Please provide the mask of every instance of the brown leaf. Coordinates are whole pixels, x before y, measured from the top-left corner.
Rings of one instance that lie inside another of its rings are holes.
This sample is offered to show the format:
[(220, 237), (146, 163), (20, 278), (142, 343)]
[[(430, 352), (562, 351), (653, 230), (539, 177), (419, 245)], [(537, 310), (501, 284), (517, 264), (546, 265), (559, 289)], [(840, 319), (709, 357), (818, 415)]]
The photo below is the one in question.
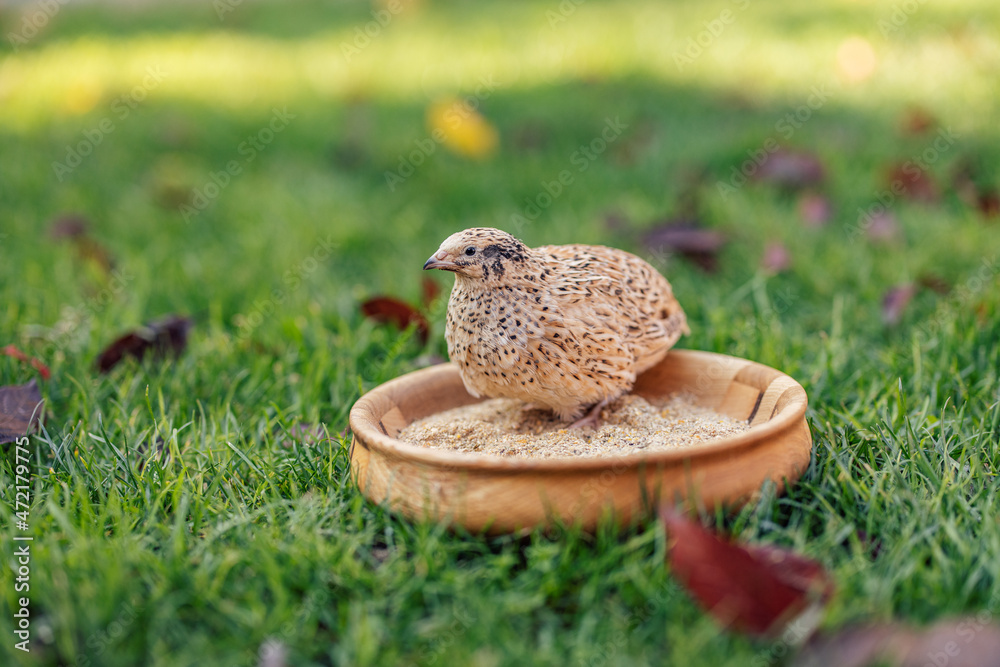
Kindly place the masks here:
[(146, 462), (150, 457), (151, 450), (155, 448), (156, 455), (159, 459), (160, 467), (165, 466), (170, 457), (170, 452), (169, 448), (165, 447), (166, 443), (161, 436), (156, 436), (155, 441), (151, 444), (149, 440), (141, 442), (136, 448), (136, 453), (140, 459), (137, 465), (137, 469), (141, 471), (145, 468)]
[(939, 197), (938, 189), (933, 179), (927, 171), (919, 168), (911, 162), (890, 167), (888, 172), (887, 181), (887, 187), (892, 193), (904, 196), (915, 201), (926, 203), (932, 203), (937, 201)]
[(82, 215), (70, 213), (61, 215), (51, 222), (49, 226), (49, 235), (52, 240), (75, 239), (85, 236), (89, 233), (90, 227), (90, 221)]
[(42, 400), (35, 378), (25, 385), (0, 387), (0, 443), (10, 443), (26, 435), (36, 427), (42, 411)]
[(12, 344), (0, 349), (0, 354), (12, 357), (22, 362), (29, 364), (39, 372), (43, 379), (49, 380), (51, 376), (51, 371), (46, 365), (39, 360), (33, 357), (27, 355)]
[(882, 303), (882, 312), (883, 322), (888, 326), (894, 326), (901, 320), (903, 313), (913, 296), (916, 294), (917, 288), (913, 283), (908, 284), (893, 286), (884, 296)]
[(86, 262), (91, 262), (95, 264), (106, 273), (110, 273), (114, 266), (114, 262), (111, 255), (106, 248), (89, 236), (91, 225), (89, 220), (80, 214), (66, 214), (57, 218), (50, 224), (49, 235), (53, 240), (68, 240), (73, 243), (79, 258)]
[(925, 273), (918, 276), (918, 286), (929, 289), (940, 295), (947, 295), (951, 290), (951, 285), (945, 278), (933, 273)]
[(671, 568), (690, 594), (721, 623), (747, 633), (757, 635), (772, 635), (780, 632), (790, 622), (817, 602), (825, 602), (832, 594), (832, 581), (819, 563), (776, 547), (746, 547), (724, 540), (670, 508), (664, 508), (660, 514), (671, 539), (668, 556)]
[(186, 349), (189, 331), (193, 325), (193, 320), (185, 316), (171, 315), (159, 320), (148, 323), (142, 327), (124, 334), (105, 348), (97, 359), (97, 369), (104, 374), (109, 371), (126, 357), (141, 359), (150, 351), (155, 358), (162, 358), (167, 352), (178, 356)]
[(966, 157), (959, 161), (954, 171), (953, 186), (960, 199), (969, 206), (977, 209), (984, 218), (990, 219), (1000, 216), (1000, 194), (992, 181), (992, 177), (982, 164), (982, 158)]
[(718, 253), (727, 240), (721, 232), (700, 227), (696, 221), (688, 220), (676, 220), (663, 223), (644, 234), (643, 243), (653, 253), (668, 251), (680, 254), (700, 267), (707, 272), (714, 273), (718, 268)]
[(775, 274), (783, 272), (789, 268), (791, 264), (791, 256), (788, 250), (784, 244), (780, 242), (769, 242), (765, 248), (761, 261), (761, 267), (765, 272)]
[(440, 294), (441, 290), (439, 285), (435, 280), (425, 275), (422, 280), (422, 303), (425, 308), (429, 307)]
[(285, 431), (292, 440), (283, 440), (279, 443), (286, 448), (291, 448), (295, 441), (307, 447), (316, 445), (325, 439), (329, 437), (325, 425), (302, 422), (295, 424)]
[(887, 211), (879, 211), (871, 214), (866, 232), (870, 240), (879, 243), (894, 243), (900, 240), (902, 235), (899, 223), (895, 215)]
[(937, 120), (925, 109), (918, 107), (909, 107), (901, 116), (899, 122), (900, 131), (905, 135), (919, 135), (925, 133), (937, 125)]
[(894, 667), (924, 667), (930, 665), (942, 667), (1000, 667), (1000, 626), (989, 622), (990, 618), (982, 615), (944, 620), (926, 628), (918, 629), (895, 623), (848, 627), (832, 633), (819, 634), (811, 640), (793, 662), (793, 667), (866, 667), (873, 664), (882, 664)]
[(977, 201), (977, 207), (984, 218), (991, 219), (1000, 216), (1000, 193), (994, 188), (990, 188), (985, 191), (980, 192)]
[(799, 216), (809, 227), (822, 227), (828, 222), (832, 215), (832, 207), (829, 200), (822, 194), (808, 192), (802, 194), (799, 198), (797, 206)]
[(415, 325), (420, 345), (426, 344), (430, 331), (428, 323), (421, 313), (408, 304), (396, 298), (383, 296), (373, 298), (362, 304), (361, 309), (363, 314), (367, 317), (381, 323), (389, 323), (404, 331), (411, 325)]
[(753, 180), (790, 189), (800, 188), (821, 183), (825, 178), (825, 170), (819, 158), (809, 152), (779, 149), (764, 159), (758, 170), (753, 175)]

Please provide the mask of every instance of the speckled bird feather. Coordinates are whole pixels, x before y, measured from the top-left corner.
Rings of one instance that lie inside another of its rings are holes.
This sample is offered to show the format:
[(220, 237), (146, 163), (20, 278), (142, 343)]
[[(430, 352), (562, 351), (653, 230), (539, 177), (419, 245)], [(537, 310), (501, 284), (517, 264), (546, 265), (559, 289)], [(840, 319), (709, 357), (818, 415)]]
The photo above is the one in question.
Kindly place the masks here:
[(614, 399), (631, 389), (638, 374), (659, 362), (687, 329), (685, 316), (667, 280), (645, 261), (628, 252), (603, 246), (569, 245), (529, 248), (504, 231), (476, 227), (449, 237), (424, 268), (446, 268), (457, 273), (448, 308), (446, 335), (450, 359), (458, 365), (465, 387), (475, 396), (515, 398), (554, 410), (563, 420), (581, 416), (586, 407)]

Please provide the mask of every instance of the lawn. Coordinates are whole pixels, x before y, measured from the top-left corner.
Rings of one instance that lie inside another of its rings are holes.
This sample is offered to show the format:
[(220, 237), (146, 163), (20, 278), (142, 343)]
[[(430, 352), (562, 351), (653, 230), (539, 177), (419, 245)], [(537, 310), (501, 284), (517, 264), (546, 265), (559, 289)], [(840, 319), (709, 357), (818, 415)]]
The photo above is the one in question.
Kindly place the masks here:
[[(11, 357), (0, 356), (0, 386), (38, 380), (47, 414), (29, 444), (32, 486), (29, 531), (14, 529), (15, 450), (6, 444), (1, 465), (0, 663), (22, 665), (278, 665), (565, 665), (780, 665), (793, 653), (786, 642), (750, 639), (724, 630), (685, 593), (663, 561), (669, 538), (657, 521), (491, 539), (403, 520), (363, 500), (350, 479), (347, 412), (363, 391), (447, 355), (443, 333), (449, 275), (434, 275), (445, 294), (427, 306), (431, 341), (364, 319), (358, 305), (381, 293), (420, 303), (423, 262), (448, 234), (471, 225), (504, 227), (532, 245), (578, 242), (611, 244), (643, 255), (670, 279), (692, 327), (679, 346), (727, 353), (775, 366), (801, 381), (809, 395), (814, 458), (798, 484), (781, 496), (768, 487), (741, 509), (704, 516), (707, 522), (745, 542), (786, 547), (822, 562), (837, 585), (821, 627), (900, 619), (920, 626), (952, 615), (1000, 614), (1000, 528), (996, 478), (1000, 463), (1000, 220), (989, 202), (1000, 182), (1000, 6), (988, 0), (906, 3), (831, 0), (792, 6), (772, 0), (692, 2), (339, 3), (220, 0), (212, 3), (20, 3), (0, 9), (0, 344), (14, 345), (51, 367), (50, 380)], [(122, 333), (173, 312), (195, 318), (186, 350), (176, 358), (127, 360), (104, 375), (94, 367), (102, 348)], [(644, 239), (647, 232), (679, 219), (722, 235), (714, 271)], [(745, 176), (790, 154), (807, 156), (823, 169), (806, 188)], [(89, 221), (86, 241), (52, 237), (52, 222), (72, 213)], [(30, 593), (16, 592), (18, 534), (30, 535)], [(16, 649), (14, 612), (30, 596), (30, 654)], [(447, 112), (461, 114), (463, 131), (443, 137), (428, 120)]]

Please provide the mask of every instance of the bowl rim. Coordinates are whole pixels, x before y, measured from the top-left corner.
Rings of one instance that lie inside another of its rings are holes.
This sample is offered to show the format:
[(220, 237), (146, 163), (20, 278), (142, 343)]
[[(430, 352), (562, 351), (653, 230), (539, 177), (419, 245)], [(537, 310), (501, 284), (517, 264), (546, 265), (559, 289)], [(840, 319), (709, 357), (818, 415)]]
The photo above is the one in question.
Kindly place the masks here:
[(377, 386), (360, 397), (351, 408), (348, 421), (352, 432), (352, 448), (358, 445), (394, 458), (435, 467), (445, 466), (454, 471), (496, 472), (523, 471), (558, 474), (573, 471), (588, 471), (605, 469), (613, 466), (619, 469), (643, 466), (674, 465), (693, 458), (724, 456), (736, 450), (762, 444), (783, 431), (794, 428), (804, 417), (808, 402), (807, 394), (799, 382), (783, 372), (758, 362), (725, 354), (696, 350), (674, 349), (668, 355), (688, 356), (702, 361), (721, 360), (751, 364), (779, 373), (771, 382), (783, 377), (792, 383), (784, 390), (792, 392), (791, 400), (766, 422), (738, 435), (721, 438), (708, 443), (667, 450), (595, 457), (555, 457), (551, 458), (501, 457), (485, 454), (432, 449), (406, 442), (388, 435), (374, 427), (375, 402), (380, 396), (389, 399), (400, 387), (424, 376), (460, 372), (455, 364), (447, 362), (408, 373)]

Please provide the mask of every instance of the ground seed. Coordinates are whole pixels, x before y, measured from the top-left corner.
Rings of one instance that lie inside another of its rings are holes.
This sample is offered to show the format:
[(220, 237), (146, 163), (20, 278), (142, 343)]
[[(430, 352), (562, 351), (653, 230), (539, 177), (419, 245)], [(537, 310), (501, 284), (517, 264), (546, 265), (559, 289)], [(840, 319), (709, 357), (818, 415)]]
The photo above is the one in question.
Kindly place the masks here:
[(736, 420), (696, 404), (690, 396), (677, 394), (652, 404), (640, 396), (626, 395), (610, 404), (603, 410), (601, 427), (567, 430), (567, 422), (559, 421), (550, 411), (537, 409), (525, 410), (523, 402), (513, 399), (495, 399), (438, 413), (417, 421), (399, 433), (399, 439), (428, 448), (510, 457), (542, 458), (619, 456), (624, 454), (670, 450), (700, 444), (740, 434), (749, 429), (745, 421)]

